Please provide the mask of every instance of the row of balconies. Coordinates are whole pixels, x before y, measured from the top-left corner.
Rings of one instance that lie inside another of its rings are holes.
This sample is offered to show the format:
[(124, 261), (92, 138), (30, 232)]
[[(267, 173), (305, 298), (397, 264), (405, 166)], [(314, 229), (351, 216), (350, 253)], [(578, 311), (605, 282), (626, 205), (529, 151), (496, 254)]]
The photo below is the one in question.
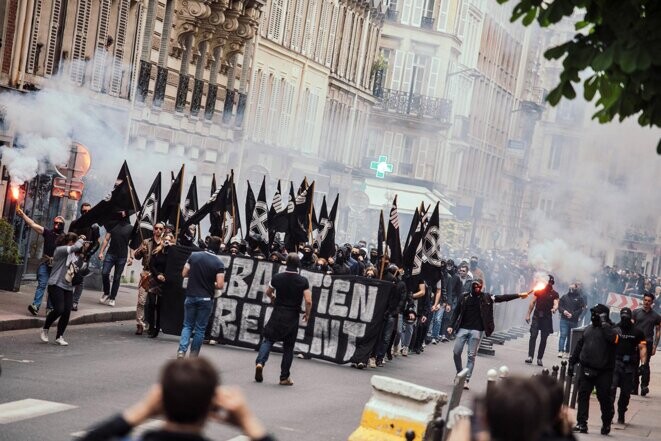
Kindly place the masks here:
[(422, 119), (428, 119), (432, 120), (431, 122), (443, 125), (447, 125), (451, 123), (452, 113), (452, 101), (444, 98), (438, 98), (412, 93), (387, 89), (379, 89), (377, 94), (375, 94), (376, 100), (374, 109), (390, 113)]

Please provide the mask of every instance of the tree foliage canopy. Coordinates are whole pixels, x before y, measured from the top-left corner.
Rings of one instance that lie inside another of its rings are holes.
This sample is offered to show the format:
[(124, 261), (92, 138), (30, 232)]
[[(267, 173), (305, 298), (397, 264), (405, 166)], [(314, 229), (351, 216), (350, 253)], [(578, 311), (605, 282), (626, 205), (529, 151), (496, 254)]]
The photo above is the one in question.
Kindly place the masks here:
[[(571, 99), (577, 97), (574, 85), (583, 81), (583, 95), (588, 102), (596, 98), (597, 112), (592, 116), (602, 123), (608, 122), (617, 116), (620, 121), (637, 114), (640, 126), (661, 126), (661, 0), (520, 0), (513, 8), (511, 22), (520, 20), (526, 27), (536, 21), (541, 27), (547, 27), (577, 14), (584, 17), (575, 24), (576, 33), (572, 39), (558, 46), (550, 48), (543, 55), (548, 59), (563, 59), (563, 68), (557, 86), (548, 93), (547, 101), (554, 106), (564, 97)], [(656, 151), (661, 155), (661, 140)], [(578, 76), (584, 70), (589, 76)], [(510, 0), (496, 0), (502, 4)]]

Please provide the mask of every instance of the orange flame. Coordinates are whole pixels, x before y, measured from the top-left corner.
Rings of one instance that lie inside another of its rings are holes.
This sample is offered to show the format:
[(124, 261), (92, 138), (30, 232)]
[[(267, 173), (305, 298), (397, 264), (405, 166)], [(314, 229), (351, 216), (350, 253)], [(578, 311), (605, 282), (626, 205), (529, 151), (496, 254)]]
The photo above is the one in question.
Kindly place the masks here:
[(16, 201), (18, 201), (20, 196), (20, 190), (18, 186), (12, 186), (11, 189), (12, 198)]
[(533, 289), (533, 291), (540, 291), (545, 288), (547, 284), (544, 282), (538, 282)]

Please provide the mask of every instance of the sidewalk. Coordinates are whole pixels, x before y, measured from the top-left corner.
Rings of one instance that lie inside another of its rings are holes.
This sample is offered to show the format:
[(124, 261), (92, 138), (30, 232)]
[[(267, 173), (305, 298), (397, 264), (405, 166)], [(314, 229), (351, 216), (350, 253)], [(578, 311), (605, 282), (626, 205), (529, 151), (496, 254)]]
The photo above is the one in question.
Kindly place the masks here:
[[(126, 320), (133, 320), (135, 316), (137, 297), (137, 288), (129, 285), (121, 285), (116, 300), (116, 306), (112, 307), (100, 304), (98, 299), (103, 295), (100, 291), (84, 289), (79, 304), (78, 311), (71, 311), (70, 325), (74, 325)], [(45, 319), (46, 311), (46, 294), (44, 298), (38, 316), (34, 317), (28, 312), (27, 307), (33, 299), (36, 286), (36, 282), (26, 282), (21, 285), (21, 290), (17, 292), (4, 291), (0, 290), (0, 332), (4, 331), (35, 328), (41, 327)]]

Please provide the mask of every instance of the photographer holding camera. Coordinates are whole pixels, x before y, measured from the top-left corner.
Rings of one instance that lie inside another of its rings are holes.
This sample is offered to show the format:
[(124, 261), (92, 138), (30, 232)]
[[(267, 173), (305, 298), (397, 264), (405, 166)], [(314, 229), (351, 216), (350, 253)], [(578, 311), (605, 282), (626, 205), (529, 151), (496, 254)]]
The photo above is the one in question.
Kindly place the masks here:
[(615, 361), (616, 346), (619, 340), (619, 335), (609, 318), (609, 308), (602, 304), (597, 304), (591, 310), (591, 324), (586, 327), (582, 336), (579, 340), (569, 360), (569, 373), (573, 375), (574, 364), (580, 362), (582, 369), (579, 381), (577, 421), (574, 431), (584, 433), (588, 432), (587, 424), (589, 412), (589, 401), (592, 390), (596, 388), (597, 396), (600, 406), (602, 417), (601, 435), (606, 435), (610, 433), (612, 420), (614, 411), (610, 395)]

